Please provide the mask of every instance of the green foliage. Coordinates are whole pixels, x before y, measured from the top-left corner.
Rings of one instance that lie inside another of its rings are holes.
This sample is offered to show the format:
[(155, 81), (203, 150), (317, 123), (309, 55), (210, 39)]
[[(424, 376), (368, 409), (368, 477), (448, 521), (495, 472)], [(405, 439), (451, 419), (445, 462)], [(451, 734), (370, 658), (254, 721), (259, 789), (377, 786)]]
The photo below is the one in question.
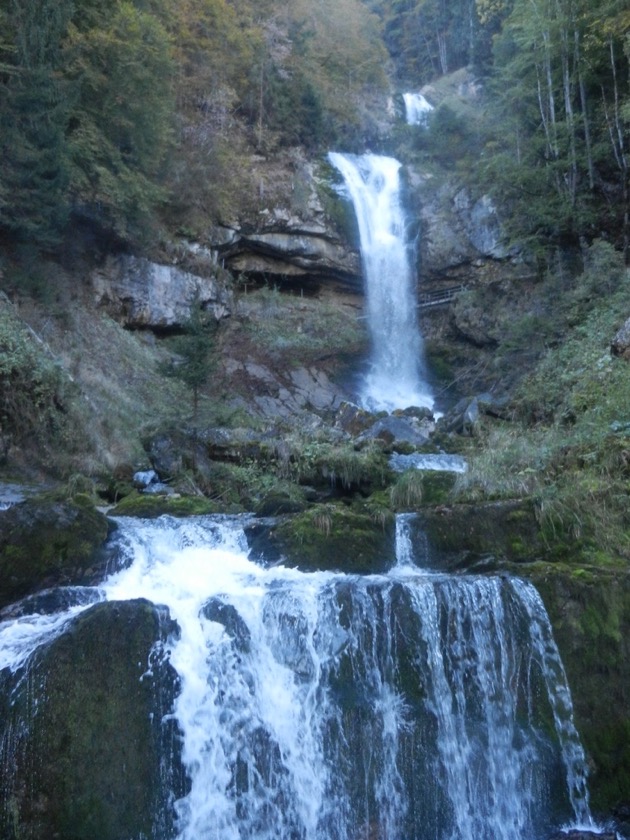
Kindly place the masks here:
[(158, 19), (126, 2), (120, 2), (113, 11), (99, 20), (97, 25), (85, 31), (73, 24), (69, 30), (65, 46), (66, 70), (79, 92), (68, 125), (68, 146), (72, 165), (71, 190), (75, 202), (90, 207), (97, 206), (111, 227), (124, 236), (138, 227), (162, 195), (156, 180), (169, 142), (173, 107), (170, 83), (173, 72), (168, 35)]
[(11, 63), (4, 69), (9, 71), (0, 80), (0, 117), (3, 127), (0, 143), (0, 196), (5, 195), (5, 202), (0, 204), (0, 225), (22, 239), (48, 248), (59, 241), (67, 216), (67, 201), (68, 165), (64, 139), (72, 92), (59, 73), (61, 65), (60, 43), (72, 10), (71, 2), (55, 2), (21, 3), (11, 2), (11, 15), (0, 19), (0, 41), (5, 37), (13, 42), (14, 48), (8, 55)]
[(61, 370), (45, 353), (25, 327), (6, 309), (0, 307), (0, 431), (1, 443), (6, 447), (11, 443), (19, 444), (36, 437), (44, 448), (54, 445), (66, 430), (69, 395), (68, 383)]
[(192, 393), (193, 407), (193, 422), (197, 422), (198, 406), (200, 389), (205, 385), (212, 371), (214, 363), (213, 354), (215, 325), (211, 323), (197, 302), (191, 307), (191, 316), (183, 327), (183, 333), (172, 339), (172, 347), (178, 358), (161, 366), (161, 371), (164, 375), (178, 379), (186, 385)]
[(630, 379), (626, 361), (610, 356), (610, 341), (630, 309), (630, 279), (619, 254), (606, 243), (595, 242), (586, 255), (585, 269), (557, 305), (557, 318), (565, 333), (563, 341), (547, 349), (531, 375), (523, 380), (515, 395), (513, 423), (487, 422), (479, 431), (479, 451), (469, 456), (469, 471), (458, 478), (455, 494), (462, 500), (533, 497), (536, 501), (542, 533), (554, 554), (576, 562), (580, 558), (596, 563), (609, 562), (607, 558), (630, 558), (628, 502), (630, 487), (628, 421), (630, 417)]

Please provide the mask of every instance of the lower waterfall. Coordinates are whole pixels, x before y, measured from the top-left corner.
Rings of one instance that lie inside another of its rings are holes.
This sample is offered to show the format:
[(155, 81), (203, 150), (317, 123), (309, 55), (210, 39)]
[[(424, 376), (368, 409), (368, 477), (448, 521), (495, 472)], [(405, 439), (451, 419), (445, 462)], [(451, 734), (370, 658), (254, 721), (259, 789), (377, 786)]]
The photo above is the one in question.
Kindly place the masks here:
[[(173, 803), (173, 833), (156, 827), (152, 840), (254, 840), (539, 840), (566, 820), (590, 825), (584, 754), (573, 723), (571, 696), (545, 609), (533, 585), (507, 576), (454, 576), (430, 572), (426, 543), (411, 537), (407, 516), (398, 517), (396, 559), (389, 574), (360, 576), (261, 565), (250, 561), (242, 519), (225, 517), (161, 518), (157, 520), (119, 519), (111, 543), (118, 569), (97, 589), (68, 592), (72, 607), (47, 616), (38, 613), (0, 624), (0, 668), (25, 674), (32, 650), (71, 629), (75, 615), (95, 601), (143, 598), (166, 606), (178, 629), (168, 639), (168, 654), (182, 684), (171, 713), (180, 729), (188, 792)], [(11, 791), (0, 785), (0, 828), (6, 823), (11, 806)], [(11, 732), (0, 732), (0, 768), (10, 764)]]

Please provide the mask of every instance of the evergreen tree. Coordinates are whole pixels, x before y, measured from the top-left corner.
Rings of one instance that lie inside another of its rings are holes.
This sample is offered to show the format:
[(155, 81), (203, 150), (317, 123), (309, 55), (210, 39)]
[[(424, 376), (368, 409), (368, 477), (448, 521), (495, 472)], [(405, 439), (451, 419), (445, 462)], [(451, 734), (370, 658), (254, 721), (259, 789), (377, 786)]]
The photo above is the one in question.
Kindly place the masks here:
[(161, 371), (164, 375), (178, 379), (190, 389), (192, 397), (193, 425), (197, 427), (200, 390), (207, 382), (212, 371), (214, 361), (213, 354), (215, 325), (210, 323), (199, 302), (195, 301), (192, 305), (190, 319), (184, 324), (182, 334), (177, 336), (173, 340), (173, 348), (178, 357), (176, 360), (161, 366)]
[(169, 37), (160, 21), (154, 16), (123, 0), (86, 31), (71, 24), (65, 47), (68, 74), (77, 86), (78, 96), (69, 121), (67, 139), (71, 165), (71, 190), (75, 204), (99, 215), (102, 221), (124, 236), (134, 233), (149, 216), (154, 206), (164, 196), (159, 184), (160, 169), (169, 144), (173, 114), (172, 82), (173, 72)]
[(0, 225), (16, 234), (19, 239), (45, 248), (58, 243), (67, 217), (68, 207), (66, 196), (69, 173), (65, 134), (71, 103), (72, 88), (61, 75), (61, 45), (73, 8), (71, 0), (34, 0), (28, 3), (12, 0), (11, 15), (4, 18), (4, 36), (12, 46), (3, 69), (0, 86), (0, 115), (4, 124), (0, 142), (0, 182), (5, 199), (0, 206)]

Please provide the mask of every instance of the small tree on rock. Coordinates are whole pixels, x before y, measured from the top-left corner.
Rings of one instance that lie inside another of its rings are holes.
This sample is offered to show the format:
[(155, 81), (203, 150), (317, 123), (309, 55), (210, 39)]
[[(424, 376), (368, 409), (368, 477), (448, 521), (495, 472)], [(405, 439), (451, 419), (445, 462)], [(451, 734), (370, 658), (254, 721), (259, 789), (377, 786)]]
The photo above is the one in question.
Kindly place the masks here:
[(190, 319), (183, 325), (183, 332), (173, 339), (173, 349), (178, 357), (162, 365), (160, 370), (163, 374), (180, 380), (191, 390), (193, 415), (192, 416), (195, 435), (197, 426), (200, 390), (207, 382), (214, 365), (214, 343), (216, 326), (196, 299), (191, 309)]

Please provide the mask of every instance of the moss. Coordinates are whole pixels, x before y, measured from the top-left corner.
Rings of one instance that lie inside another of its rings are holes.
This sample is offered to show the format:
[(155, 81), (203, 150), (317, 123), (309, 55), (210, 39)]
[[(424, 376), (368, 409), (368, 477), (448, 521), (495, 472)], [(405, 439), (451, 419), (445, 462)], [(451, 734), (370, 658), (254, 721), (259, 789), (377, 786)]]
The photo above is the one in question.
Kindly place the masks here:
[(306, 500), (304, 491), (298, 486), (286, 482), (280, 484), (264, 495), (260, 501), (255, 507), (255, 512), (257, 516), (275, 516), (301, 512), (305, 510), (308, 504)]
[(91, 582), (98, 551), (106, 539), (108, 528), (106, 517), (92, 507), (87, 500), (71, 501), (59, 501), (50, 497), (41, 496), (33, 498), (0, 513), (0, 606), (10, 602), (38, 589), (56, 584), (75, 584)]
[(439, 505), (449, 502), (456, 480), (456, 473), (445, 471), (420, 470), (412, 469), (401, 474), (390, 490), (391, 502), (395, 510), (404, 511), (415, 510), (426, 506)]
[(305, 442), (295, 451), (290, 467), (291, 476), (300, 483), (316, 486), (336, 487), (347, 493), (360, 492), (367, 495), (386, 486), (392, 475), (382, 446), (377, 442), (371, 442), (359, 451), (350, 443), (337, 444), (326, 441)]
[(201, 515), (222, 512), (222, 507), (214, 501), (201, 496), (183, 496), (169, 495), (163, 496), (142, 494), (134, 492), (124, 498), (109, 512), (113, 516), (135, 516), (145, 518), (156, 518), (164, 514), (182, 517), (193, 515)]
[(630, 580), (626, 571), (581, 566), (577, 569), (567, 565), (553, 564), (539, 564), (529, 572), (545, 602), (572, 691), (576, 725), (581, 736), (591, 767), (590, 787), (592, 803), (596, 811), (608, 812), (621, 801), (627, 801), (630, 784), (630, 698), (626, 687), (630, 684)]
[(360, 505), (352, 507), (341, 504), (319, 504), (302, 513), (286, 519), (270, 534), (270, 541), (274, 548), (287, 564), (309, 571), (320, 570), (336, 570), (348, 573), (379, 573), (391, 568), (394, 558), (394, 545), (393, 522), (391, 518), (378, 516), (370, 506)]
[(540, 536), (534, 505), (527, 501), (512, 501), (472, 505), (460, 505), (440, 506), (436, 509), (424, 508), (421, 517), (431, 547), (435, 554), (455, 565), (471, 565), (484, 558), (493, 557), (498, 562), (531, 562), (546, 555), (547, 550)]
[[(9, 712), (7, 738), (22, 730), (22, 735), (12, 742), (13, 772), (6, 777), (3, 789), (16, 827), (14, 839), (45, 840), (56, 836), (71, 840), (136, 840), (157, 836), (172, 836), (172, 815), (168, 810), (169, 795), (183, 795), (175, 765), (179, 757), (174, 727), (162, 718), (171, 710), (177, 679), (166, 658), (158, 656), (154, 644), (165, 639), (157, 609), (148, 602), (140, 600), (95, 605), (78, 617), (63, 636), (38, 651), (31, 666), (30, 677), (16, 686)], [(33, 693), (32, 684), (45, 686), (45, 692)], [(163, 764), (161, 754), (170, 757)]]

